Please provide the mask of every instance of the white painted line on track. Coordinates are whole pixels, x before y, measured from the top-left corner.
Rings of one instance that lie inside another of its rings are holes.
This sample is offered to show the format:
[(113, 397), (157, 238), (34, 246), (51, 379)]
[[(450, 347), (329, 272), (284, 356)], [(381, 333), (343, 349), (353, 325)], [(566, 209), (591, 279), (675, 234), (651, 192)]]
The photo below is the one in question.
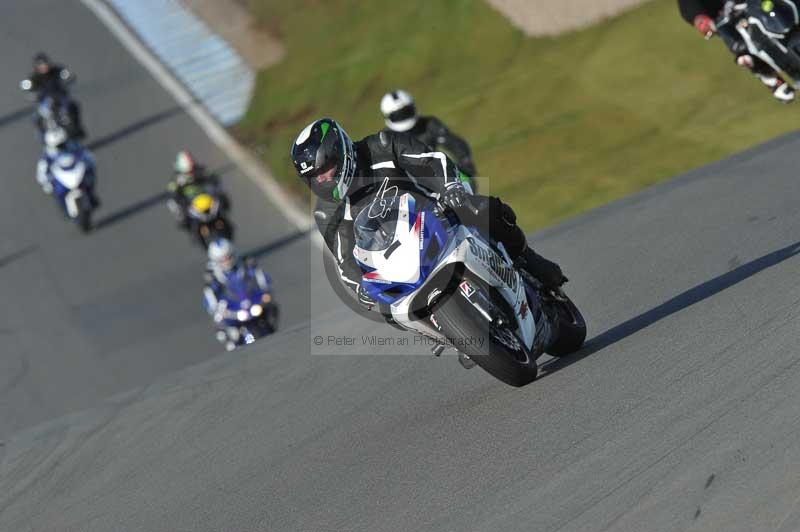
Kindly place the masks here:
[[(101, 0), (80, 0), (117, 38), (122, 44), (151, 74), (159, 83), (195, 121), (206, 134), (239, 168), (249, 178), (259, 187), (266, 197), (297, 229), (302, 231), (313, 229), (315, 225), (311, 217), (301, 209), (281, 187), (259, 161), (245, 148), (234, 139), (210, 114), (169, 71), (138, 39), (125, 24), (121, 22), (115, 12)], [(312, 231), (312, 240), (318, 245), (322, 245), (322, 239), (318, 232)]]

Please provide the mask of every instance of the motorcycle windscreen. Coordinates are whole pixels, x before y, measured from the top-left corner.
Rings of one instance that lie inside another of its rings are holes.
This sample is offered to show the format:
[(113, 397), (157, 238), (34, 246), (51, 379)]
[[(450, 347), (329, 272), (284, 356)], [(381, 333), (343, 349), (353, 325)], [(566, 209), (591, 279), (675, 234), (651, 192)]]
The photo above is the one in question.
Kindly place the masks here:
[(376, 214), (375, 210), (368, 208), (363, 209), (354, 222), (354, 233), (357, 247), (367, 251), (385, 251), (393, 244), (397, 229), (399, 214), (397, 197), (387, 200), (386, 208)]
[(227, 300), (229, 304), (229, 308), (234, 308), (249, 309), (253, 303), (258, 303), (261, 301), (262, 291), (255, 278), (245, 274), (245, 272), (240, 271), (232, 273), (229, 277), (223, 293), (223, 298)]

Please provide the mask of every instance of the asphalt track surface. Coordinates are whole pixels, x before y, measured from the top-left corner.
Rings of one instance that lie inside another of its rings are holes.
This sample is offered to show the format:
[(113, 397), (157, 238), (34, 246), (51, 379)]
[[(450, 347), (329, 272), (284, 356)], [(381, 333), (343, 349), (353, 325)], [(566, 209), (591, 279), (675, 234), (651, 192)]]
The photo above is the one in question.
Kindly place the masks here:
[[(560, 260), (571, 280), (568, 290), (590, 321), (590, 342), (581, 354), (545, 365), (541, 380), (519, 390), (507, 387), (477, 369), (465, 372), (450, 355), (435, 359), (422, 348), (374, 348), (361, 335), (396, 339), (403, 335), (342, 310), (325, 312), (310, 324), (298, 324), (250, 348), (173, 373), (87, 409), (14, 434), (0, 448), (0, 531), (189, 530), (283, 531), (512, 530), (561, 531), (800, 530), (800, 351), (800, 283), (800, 204), (796, 170), (800, 164), (800, 135), (793, 134), (602, 208), (534, 236), (537, 249)], [(87, 39), (102, 41), (90, 50), (120, 51), (84, 12), (74, 16)], [(44, 211), (32, 227), (81, 243)], [(353, 338), (353, 346), (313, 346), (316, 335)], [(154, 341), (138, 348), (178, 356), (181, 346)], [(41, 198), (21, 186), (31, 205)], [(140, 83), (159, 91), (142, 75)]]
[[(178, 231), (165, 207), (162, 196), (176, 151), (186, 147), (211, 169), (219, 169), (231, 195), (240, 251), (256, 251), (265, 269), (273, 276), (283, 311), (283, 326), (308, 318), (309, 300), (307, 285), (310, 244), (278, 212), (255, 185), (237, 171), (178, 105), (78, 0), (18, 0), (0, 3), (0, 46), (4, 63), (0, 77), (0, 146), (3, 192), (0, 196), (0, 297), (4, 307), (0, 322), (0, 438), (42, 421), (94, 405), (102, 398), (151, 382), (156, 376), (220, 355), (210, 319), (201, 308), (204, 255), (186, 234)], [(85, 236), (63, 219), (54, 201), (42, 193), (33, 179), (39, 149), (29, 117), (31, 104), (16, 86), (30, 70), (30, 58), (40, 49), (71, 67), (78, 77), (74, 92), (82, 104), (90, 137), (87, 142), (98, 160), (98, 189), (103, 205), (96, 213), (97, 231)]]

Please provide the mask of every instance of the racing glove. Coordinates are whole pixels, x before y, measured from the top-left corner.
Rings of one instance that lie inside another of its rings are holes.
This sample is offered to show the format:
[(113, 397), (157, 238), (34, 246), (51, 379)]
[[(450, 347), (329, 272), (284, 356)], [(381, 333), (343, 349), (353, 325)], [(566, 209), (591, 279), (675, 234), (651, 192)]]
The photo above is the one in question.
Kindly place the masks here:
[(445, 206), (455, 211), (466, 209), (477, 216), (478, 210), (473, 203), (470, 195), (462, 183), (457, 182), (449, 185), (440, 198), (440, 203)]

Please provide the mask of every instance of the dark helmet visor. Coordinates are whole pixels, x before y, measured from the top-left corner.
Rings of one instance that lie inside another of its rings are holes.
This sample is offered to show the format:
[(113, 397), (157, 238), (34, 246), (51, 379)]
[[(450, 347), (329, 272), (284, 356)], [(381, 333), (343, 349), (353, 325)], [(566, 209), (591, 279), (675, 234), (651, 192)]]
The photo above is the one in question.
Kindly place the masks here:
[(407, 120), (412, 118), (416, 116), (416, 109), (414, 104), (411, 104), (391, 113), (387, 117), (387, 119), (393, 122), (399, 122)]

